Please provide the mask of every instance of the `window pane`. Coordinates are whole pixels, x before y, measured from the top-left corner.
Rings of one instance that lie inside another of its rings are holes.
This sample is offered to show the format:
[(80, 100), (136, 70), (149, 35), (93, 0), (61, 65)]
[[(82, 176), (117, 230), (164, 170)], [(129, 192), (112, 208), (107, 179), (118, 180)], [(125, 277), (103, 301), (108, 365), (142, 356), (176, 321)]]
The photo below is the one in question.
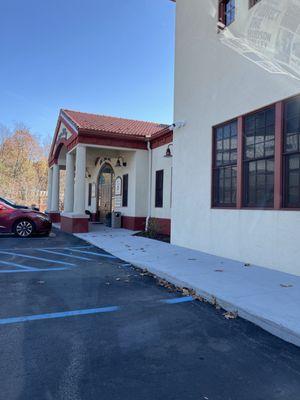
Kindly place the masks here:
[[(244, 134), (245, 144), (245, 158), (249, 160), (268, 157), (272, 157), (274, 155), (275, 147), (275, 118), (274, 107), (266, 110), (255, 114), (250, 116), (245, 117), (245, 130)], [(248, 147), (253, 144), (255, 144), (255, 148)]]
[(123, 175), (123, 190), (122, 201), (122, 205), (123, 207), (127, 207), (128, 205), (128, 174), (124, 174), (126, 175)]
[(275, 145), (275, 141), (274, 140), (270, 140), (265, 143), (265, 157), (273, 156), (274, 154)]
[(291, 152), (298, 151), (298, 135), (290, 135), (286, 137), (286, 146), (285, 151), (287, 152)]
[(214, 185), (214, 205), (219, 206), (235, 206), (236, 200), (236, 175), (237, 153), (237, 121), (233, 121), (215, 129), (215, 138), (216, 142), (215, 155)]
[(289, 134), (294, 133), (299, 133), (299, 118), (291, 118), (286, 121), (286, 133)]
[(300, 154), (295, 155), (287, 156), (286, 169), (286, 207), (295, 207), (300, 208)]
[(215, 196), (214, 201), (215, 205), (228, 206), (234, 206), (236, 202), (236, 186), (237, 170), (235, 166), (224, 167), (219, 169), (215, 171), (215, 178), (214, 176), (215, 184)]
[(163, 181), (164, 171), (162, 170), (158, 170), (160, 171), (156, 171), (156, 177), (155, 196), (155, 207), (163, 207)]
[(217, 140), (222, 140), (223, 138), (223, 128), (217, 128), (216, 131), (216, 136)]
[(253, 207), (269, 207), (273, 205), (274, 199), (274, 160), (265, 160), (253, 161), (246, 163), (245, 170), (245, 180), (246, 184), (245, 199), (245, 205)]
[(285, 115), (287, 119), (293, 118), (298, 116), (300, 112), (300, 99), (298, 98), (291, 100), (285, 104)]
[(232, 150), (231, 152), (230, 159), (230, 163), (236, 163), (237, 161), (237, 150)]
[(225, 25), (229, 25), (234, 21), (235, 17), (235, 0), (226, 0), (224, 1), (225, 5)]
[(255, 150), (255, 158), (263, 158), (264, 156), (264, 142), (261, 143), (257, 144), (256, 143)]
[(300, 98), (296, 98), (286, 103), (285, 108), (285, 113), (284, 118), (285, 124), (284, 123), (285, 146), (285, 152), (299, 152), (300, 150), (299, 140), (300, 134)]

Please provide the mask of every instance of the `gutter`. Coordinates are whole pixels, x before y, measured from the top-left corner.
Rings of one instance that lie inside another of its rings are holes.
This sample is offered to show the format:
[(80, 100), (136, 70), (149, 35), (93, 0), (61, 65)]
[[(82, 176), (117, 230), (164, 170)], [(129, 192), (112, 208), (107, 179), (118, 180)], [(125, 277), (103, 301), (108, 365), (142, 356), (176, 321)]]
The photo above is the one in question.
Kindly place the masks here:
[(148, 205), (148, 210), (146, 220), (146, 228), (145, 226), (146, 231), (148, 231), (149, 221), (151, 217), (151, 210), (152, 190), (152, 152), (150, 140), (148, 138), (147, 143), (147, 148), (149, 157), (148, 160)]

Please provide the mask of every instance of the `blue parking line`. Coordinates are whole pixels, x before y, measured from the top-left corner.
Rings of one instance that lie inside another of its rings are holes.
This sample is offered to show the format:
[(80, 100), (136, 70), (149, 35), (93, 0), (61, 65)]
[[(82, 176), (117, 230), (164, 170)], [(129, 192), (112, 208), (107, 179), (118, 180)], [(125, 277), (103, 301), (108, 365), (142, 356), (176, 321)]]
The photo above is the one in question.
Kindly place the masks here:
[(54, 267), (52, 268), (44, 268), (40, 269), (38, 268), (34, 269), (30, 269), (10, 270), (0, 270), (0, 274), (15, 273), (25, 273), (40, 272), (59, 271), (63, 271), (71, 269), (69, 267), (63, 268), (65, 267)]
[(173, 304), (189, 302), (194, 301), (194, 298), (191, 296), (187, 296), (185, 297), (181, 297), (177, 298), (167, 299), (160, 300), (160, 302), (167, 304)]
[[(11, 267), (17, 267), (27, 271), (34, 271), (38, 269), (34, 267), (32, 267), (24, 266), (20, 264), (11, 262), (1, 261), (0, 260), (0, 264), (7, 265)], [(0, 272), (4, 271), (3, 270), (1, 271), (0, 269)]]
[(117, 311), (121, 308), (117, 306), (109, 306), (111, 307), (106, 307), (90, 309), (87, 309), (71, 311), (52, 313), (42, 314), (27, 316), (14, 317), (10, 318), (0, 319), (0, 325), (12, 324), (31, 321), (49, 319), (63, 318), (81, 315), (88, 315), (93, 314), (113, 312)]
[(93, 247), (92, 245), (87, 245), (83, 246), (74, 246), (66, 248), (64, 247), (43, 247), (43, 249), (50, 250), (61, 250), (78, 249), (89, 249)]
[(108, 258), (114, 259), (118, 258), (117, 257), (110, 255), (102, 253), (98, 253), (89, 251), (84, 251), (76, 249), (68, 248), (66, 248), (66, 250), (70, 250), (76, 252), (82, 253), (90, 255), (94, 255)]
[(39, 251), (47, 253), (52, 254), (60, 255), (66, 257), (71, 257), (75, 259), (83, 260), (87, 261), (91, 261), (91, 259), (86, 257), (77, 256), (70, 254), (56, 251), (44, 249), (38, 249)]
[(44, 261), (57, 264), (67, 265), (71, 266), (75, 266), (75, 264), (66, 262), (56, 261), (58, 260), (47, 259), (39, 257), (31, 256), (19, 253), (9, 252), (4, 251), (0, 251), (0, 254), (4, 254), (12, 256), (16, 256), (26, 258), (38, 260), (40, 261)]

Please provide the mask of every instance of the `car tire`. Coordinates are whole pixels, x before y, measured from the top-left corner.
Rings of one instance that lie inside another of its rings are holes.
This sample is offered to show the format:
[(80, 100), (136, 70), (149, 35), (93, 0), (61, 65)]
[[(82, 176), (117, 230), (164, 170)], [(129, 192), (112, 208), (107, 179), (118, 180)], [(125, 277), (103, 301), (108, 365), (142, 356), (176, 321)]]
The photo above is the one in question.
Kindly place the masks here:
[(15, 235), (21, 238), (27, 238), (31, 236), (34, 232), (34, 223), (29, 220), (23, 219), (25, 220), (20, 220), (17, 222), (16, 223), (14, 227), (14, 231)]

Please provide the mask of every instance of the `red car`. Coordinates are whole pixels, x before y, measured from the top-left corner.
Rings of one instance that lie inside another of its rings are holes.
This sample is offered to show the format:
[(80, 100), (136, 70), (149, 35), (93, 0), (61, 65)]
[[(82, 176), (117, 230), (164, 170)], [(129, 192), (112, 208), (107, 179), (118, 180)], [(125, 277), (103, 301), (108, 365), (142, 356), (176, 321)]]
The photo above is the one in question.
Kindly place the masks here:
[(0, 233), (13, 233), (20, 237), (28, 237), (34, 234), (49, 234), (51, 230), (52, 224), (49, 218), (46, 214), (30, 209), (25, 209), (16, 208), (0, 200)]

